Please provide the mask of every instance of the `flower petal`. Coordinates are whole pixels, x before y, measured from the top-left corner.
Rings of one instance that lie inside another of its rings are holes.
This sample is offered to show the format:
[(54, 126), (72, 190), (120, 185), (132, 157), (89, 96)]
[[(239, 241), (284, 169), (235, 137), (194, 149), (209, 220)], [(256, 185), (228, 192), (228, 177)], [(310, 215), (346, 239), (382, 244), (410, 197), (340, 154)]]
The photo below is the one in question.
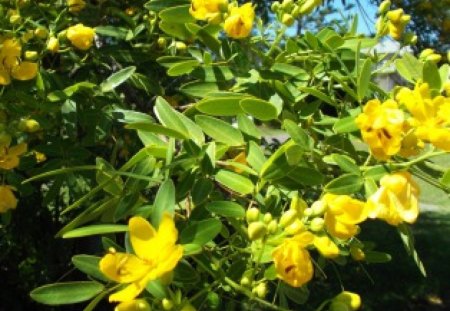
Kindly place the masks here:
[(21, 62), (18, 66), (14, 66), (11, 72), (12, 77), (17, 80), (25, 81), (26, 80), (30, 80), (36, 77), (38, 70), (38, 65), (32, 62), (28, 62), (24, 61), (26, 62)]
[(147, 264), (143, 261), (134, 255), (130, 254), (122, 253), (111, 253), (104, 256), (101, 260), (99, 264), (100, 269), (102, 273), (110, 279), (115, 281), (119, 283), (131, 283), (144, 278), (151, 268), (151, 266)]
[(134, 250), (138, 257), (142, 259), (151, 258), (150, 254), (155, 251), (158, 252), (159, 250), (150, 248), (149, 242), (155, 239), (156, 235), (156, 231), (153, 227), (148, 221), (141, 217), (132, 217), (129, 221), (130, 240)]

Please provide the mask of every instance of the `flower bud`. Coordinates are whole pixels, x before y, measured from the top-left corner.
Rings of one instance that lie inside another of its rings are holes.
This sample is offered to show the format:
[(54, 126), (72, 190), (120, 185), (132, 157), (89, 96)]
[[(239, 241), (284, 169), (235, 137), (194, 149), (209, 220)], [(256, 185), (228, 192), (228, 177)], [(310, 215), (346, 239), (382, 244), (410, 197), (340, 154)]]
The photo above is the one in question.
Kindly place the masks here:
[(300, 10), (300, 14), (304, 15), (307, 14), (311, 13), (315, 8), (321, 4), (322, 0), (307, 0), (301, 5)]
[(34, 30), (34, 35), (39, 38), (41, 39), (45, 39), (48, 35), (48, 30), (46, 28), (42, 27), (39, 27)]
[(263, 300), (267, 293), (267, 287), (266, 283), (259, 283), (255, 289), (256, 295)]
[(253, 222), (249, 224), (248, 229), (248, 235), (250, 240), (253, 241), (263, 238), (267, 231), (266, 225), (261, 222)]
[(167, 44), (167, 40), (163, 37), (159, 37), (157, 41), (157, 45), (159, 49), (165, 49)]
[(312, 220), (310, 224), (310, 230), (314, 231), (312, 232), (317, 232), (322, 230), (324, 226), (324, 219), (319, 217), (312, 219)]
[(362, 250), (361, 248), (355, 246), (351, 246), (350, 250), (350, 254), (352, 258), (356, 261), (361, 261), (365, 259), (365, 254)]
[(248, 286), (252, 283), (251, 279), (247, 276), (243, 276), (240, 281), (240, 284), (244, 286)]
[(350, 309), (354, 311), (359, 309), (361, 305), (361, 299), (359, 295), (355, 293), (347, 291), (343, 291), (343, 292), (337, 295), (333, 300), (335, 302), (341, 302), (347, 305)]
[(280, 226), (284, 228), (292, 224), (297, 218), (297, 211), (291, 209), (285, 212), (284, 212), (280, 219)]
[(284, 15), (283, 13), (282, 19), (282, 23), (287, 26), (292, 26), (292, 24), (293, 24), (295, 20), (291, 14), (285, 13)]
[(442, 56), (438, 54), (434, 54), (430, 55), (426, 57), (426, 61), (430, 61), (436, 63), (437, 63), (441, 60)]
[(168, 310), (169, 310), (173, 309), (174, 305), (173, 301), (166, 298), (165, 297), (162, 301), (162, 305), (163, 309), (167, 311)]
[(259, 209), (255, 207), (250, 207), (246, 212), (246, 219), (248, 223), (250, 223), (258, 220), (259, 219), (259, 215), (260, 213)]
[(387, 15), (388, 19), (393, 23), (395, 24), (399, 24), (401, 21), (401, 17), (402, 17), (404, 13), (403, 9), (399, 8), (400, 9), (393, 10), (388, 12)]
[(9, 21), (12, 24), (17, 24), (21, 22), (21, 16), (17, 14), (14, 14), (10, 16)]
[(267, 224), (271, 222), (273, 218), (271, 214), (268, 212), (269, 213), (265, 213), (263, 219), (264, 223)]
[(59, 49), (59, 43), (58, 39), (54, 37), (50, 37), (47, 43), (47, 47), (46, 45), (47, 50), (53, 53), (57, 53)]
[(268, 230), (270, 234), (273, 234), (277, 232), (278, 228), (278, 224), (277, 220), (272, 220), (268, 225)]
[(400, 22), (401, 24), (405, 25), (410, 22), (411, 18), (411, 16), (409, 15), (403, 15), (402, 17), (401, 15)]
[(182, 53), (184, 53), (187, 49), (187, 47), (185, 43), (180, 41), (178, 41), (175, 43), (175, 47), (177, 51), (177, 52)]
[(304, 211), (304, 216), (310, 216), (314, 213), (313, 212), (312, 208), (306, 208)]
[(38, 57), (38, 53), (35, 51), (26, 51), (24, 54), (26, 60), (36, 60)]
[(294, 7), (291, 13), (291, 15), (295, 18), (299, 17), (300, 15), (300, 7), (298, 5), (294, 5)]
[(390, 8), (391, 4), (391, 1), (389, 0), (384, 0), (384, 1), (380, 3), (378, 10), (379, 14), (383, 14), (387, 12)]
[(417, 37), (414, 33), (410, 32), (409, 32), (405, 34), (403, 38), (403, 42), (406, 44), (415, 45), (417, 42)]
[(282, 9), (286, 12), (292, 11), (291, 10), (294, 3), (293, 0), (283, 0), (282, 4), (281, 5)]
[(271, 10), (274, 12), (277, 12), (280, 8), (280, 3), (278, 1), (274, 1), (276, 2), (273, 2), (271, 6)]
[(330, 304), (330, 306), (329, 311), (351, 311), (350, 307), (344, 303), (343, 302), (335, 301)]
[(295, 235), (300, 233), (304, 231), (305, 229), (305, 227), (303, 223), (297, 218), (293, 223), (284, 229), (285, 232), (290, 235)]
[(301, 198), (297, 195), (295, 195), (292, 199), (290, 205), (290, 209), (296, 210), (298, 215), (300, 216), (304, 214), (305, 209), (307, 209), (307, 203)]
[(311, 205), (312, 215), (315, 216), (319, 216), (325, 213), (326, 209), (327, 209), (327, 205), (325, 201), (321, 200), (317, 201), (316, 201)]
[(34, 133), (40, 130), (40, 125), (36, 120), (32, 119), (22, 119), (19, 123), (18, 127), (21, 131), (29, 133)]

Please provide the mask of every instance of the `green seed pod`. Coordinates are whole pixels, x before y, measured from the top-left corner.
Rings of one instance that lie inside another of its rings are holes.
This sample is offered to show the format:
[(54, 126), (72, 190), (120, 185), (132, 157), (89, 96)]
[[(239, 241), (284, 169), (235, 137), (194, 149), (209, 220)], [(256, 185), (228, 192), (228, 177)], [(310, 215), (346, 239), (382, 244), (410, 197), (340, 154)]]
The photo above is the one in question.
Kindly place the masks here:
[(267, 229), (264, 223), (260, 222), (252, 222), (254, 223), (250, 223), (248, 227), (248, 235), (250, 240), (253, 241), (263, 238), (267, 231)]
[(318, 217), (313, 219), (312, 220), (310, 224), (310, 229), (315, 232), (321, 231), (323, 229), (324, 225), (324, 219)]
[(246, 219), (248, 223), (250, 223), (258, 220), (260, 212), (258, 208), (254, 207), (250, 208), (246, 211)]

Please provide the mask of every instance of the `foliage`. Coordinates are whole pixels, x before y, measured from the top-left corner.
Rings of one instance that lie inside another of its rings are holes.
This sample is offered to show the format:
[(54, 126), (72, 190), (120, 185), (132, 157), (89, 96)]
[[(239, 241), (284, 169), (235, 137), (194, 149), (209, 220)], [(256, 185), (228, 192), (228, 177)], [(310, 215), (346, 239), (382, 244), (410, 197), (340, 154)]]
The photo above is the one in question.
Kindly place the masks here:
[[(37, 198), (37, 207), (52, 214), (53, 222), (64, 224), (55, 237), (65, 239), (94, 239), (98, 244), (72, 257), (72, 265), (88, 278), (66, 279), (34, 289), (29, 295), (38, 302), (54, 306), (90, 301), (83, 310), (92, 310), (104, 299), (116, 304), (116, 310), (272, 309), (287, 310), (303, 305), (306, 309), (357, 310), (362, 303), (356, 286), (349, 284), (308, 302), (311, 287), (326, 282), (327, 276), (354, 264), (365, 265), (389, 262), (392, 257), (358, 235), (373, 218), (397, 227), (407, 252), (425, 276), (426, 271), (417, 251), (410, 225), (419, 217), (419, 178), (447, 195), (450, 191), (448, 167), (432, 160), (449, 152), (449, 64), (438, 66), (432, 51), (424, 51), (419, 59), (407, 53), (400, 57), (374, 54), (373, 47), (387, 34), (407, 45), (415, 40), (403, 30), (411, 17), (386, 5), (380, 11), (377, 37), (369, 38), (357, 34), (357, 17), (338, 32), (328, 27), (290, 38), (285, 31), (296, 20), (313, 12), (320, 4), (320, 0), (286, 1), (271, 6), (275, 20), (267, 25), (255, 14), (253, 5), (213, 1), (159, 0), (126, 2), (69, 0), (44, 3), (2, 0), (1, 33), (0, 167), (3, 181), (0, 206), (6, 231), (11, 217), (17, 217), (29, 198)], [(375, 75), (392, 64), (410, 85), (387, 92), (371, 81)]]

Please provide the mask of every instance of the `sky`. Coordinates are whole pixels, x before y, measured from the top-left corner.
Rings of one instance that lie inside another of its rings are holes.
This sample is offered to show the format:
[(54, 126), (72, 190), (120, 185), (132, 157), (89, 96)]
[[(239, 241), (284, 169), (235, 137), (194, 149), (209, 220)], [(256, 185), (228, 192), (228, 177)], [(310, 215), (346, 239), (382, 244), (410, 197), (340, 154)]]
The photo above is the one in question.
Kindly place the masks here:
[[(363, 33), (368, 35), (374, 31), (377, 10), (377, 6), (373, 4), (370, 0), (348, 0), (345, 2), (349, 3), (354, 4), (354, 8), (346, 13), (351, 15), (358, 14), (359, 18), (358, 31), (359, 33)], [(333, 0), (336, 8), (343, 10), (342, 0)], [(342, 17), (338, 14), (337, 19)]]

